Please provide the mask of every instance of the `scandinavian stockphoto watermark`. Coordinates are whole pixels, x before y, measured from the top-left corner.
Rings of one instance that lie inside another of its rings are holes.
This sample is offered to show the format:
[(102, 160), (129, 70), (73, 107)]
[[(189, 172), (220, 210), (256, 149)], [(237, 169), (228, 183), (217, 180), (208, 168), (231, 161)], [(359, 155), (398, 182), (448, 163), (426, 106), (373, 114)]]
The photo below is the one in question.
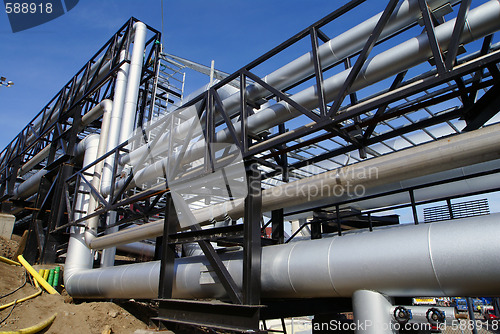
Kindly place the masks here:
[(9, 20), (11, 28), (14, 33), (29, 29), (48, 22), (63, 15), (72, 9), (78, 4), (79, 0), (23, 0), (19, 1), (13, 0), (4, 0), (5, 10)]
[[(181, 227), (192, 226), (201, 220), (212, 219), (218, 220), (230, 217), (229, 212), (243, 205), (248, 189), (245, 166), (239, 146), (234, 143), (217, 143), (217, 135), (214, 128), (212, 138), (206, 138), (203, 124), (198, 115), (202, 114), (197, 105), (179, 109), (151, 121), (136, 131), (129, 143), (128, 150), (130, 151), (128, 163), (131, 168), (122, 173), (124, 178), (133, 173), (134, 184), (144, 189), (169, 190), (173, 200)], [(265, 189), (264, 196), (270, 195), (276, 198), (300, 198), (306, 202), (326, 198), (339, 201), (366, 196), (367, 186), (379, 178), (379, 168), (360, 165), (348, 165), (328, 172), (309, 177), (298, 182), (291, 182)], [(261, 182), (256, 182), (249, 185), (253, 192), (261, 192)]]
[(131, 172), (133, 176), (134, 183), (144, 189), (155, 187), (156, 191), (169, 189), (181, 227), (192, 226), (200, 221), (199, 210), (205, 209), (205, 217), (212, 218), (223, 217), (231, 210), (241, 205), (248, 192), (246, 173), (241, 151), (235, 143), (220, 143), (206, 137), (199, 116), (199, 107), (195, 105), (179, 109), (151, 121), (136, 131), (129, 143)]
[(280, 197), (287, 198), (298, 197), (310, 201), (317, 199), (329, 198), (339, 200), (358, 198), (365, 196), (367, 193), (367, 184), (372, 183), (379, 178), (379, 169), (376, 167), (370, 167), (351, 165), (343, 167), (333, 170), (334, 171), (319, 174), (309, 177), (307, 182), (293, 182), (272, 188), (269, 190), (274, 197)]

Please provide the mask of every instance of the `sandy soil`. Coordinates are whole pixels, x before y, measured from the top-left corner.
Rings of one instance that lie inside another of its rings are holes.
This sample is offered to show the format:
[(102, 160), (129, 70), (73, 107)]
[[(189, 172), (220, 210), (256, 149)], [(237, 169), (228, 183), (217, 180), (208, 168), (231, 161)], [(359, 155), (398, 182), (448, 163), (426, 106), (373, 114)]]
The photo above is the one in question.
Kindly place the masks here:
[[(57, 317), (51, 326), (42, 333), (64, 333), (133, 333), (137, 330), (147, 329), (147, 324), (134, 316), (125, 309), (131, 310), (146, 322), (148, 317), (145, 311), (140, 309), (140, 304), (126, 302), (120, 305), (110, 302), (75, 302), (62, 291), (62, 295), (50, 295), (45, 292), (41, 295), (35, 298), (16, 305), (9, 318), (0, 325), (0, 331), (16, 330), (32, 326), (48, 318), (56, 312)], [(25, 272), (22, 267), (10, 265), (0, 262), (0, 296), (7, 294), (23, 284)], [(15, 300), (35, 293), (37, 290), (29, 281), (22, 289), (13, 294), (0, 299), (0, 306)], [(17, 251), (17, 242), (0, 238), (0, 255), (9, 258)], [(11, 307), (0, 311), (0, 320), (4, 319), (11, 312)]]

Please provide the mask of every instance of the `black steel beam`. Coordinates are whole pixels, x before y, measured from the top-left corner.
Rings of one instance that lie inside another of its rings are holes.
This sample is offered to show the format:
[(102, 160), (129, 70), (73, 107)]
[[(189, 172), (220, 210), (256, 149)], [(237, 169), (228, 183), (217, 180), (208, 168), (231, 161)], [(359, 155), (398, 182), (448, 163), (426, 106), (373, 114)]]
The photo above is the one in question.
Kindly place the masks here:
[(219, 239), (227, 237), (234, 238), (243, 237), (244, 224), (238, 224), (236, 225), (231, 225), (222, 227), (218, 227), (207, 229), (186, 232), (182, 232), (170, 235), (170, 243), (180, 244), (187, 243), (202, 241), (215, 241)]
[(323, 83), (323, 75), (321, 63), (318, 52), (318, 32), (316, 28), (312, 27), (310, 31), (310, 34), (312, 46), (313, 61), (316, 81), (317, 90), (318, 98), (318, 103), (321, 116), (322, 117), (326, 116), (327, 112), (327, 108), (325, 100), (325, 95)]
[[(220, 282), (226, 291), (230, 299), (233, 304), (242, 304), (243, 298), (241, 291), (237, 285), (229, 272), (216, 252), (211, 243), (205, 240), (199, 240), (198, 243), (208, 261), (215, 272)], [(201, 227), (197, 223), (191, 227), (193, 232), (197, 232), (202, 231)]]
[(162, 243), (161, 262), (159, 283), (158, 292), (158, 297), (161, 299), (168, 299), (172, 298), (173, 287), (175, 276), (175, 272), (174, 263), (176, 255), (175, 252), (175, 245), (171, 244), (169, 236), (177, 231), (178, 225), (178, 218), (175, 209), (172, 197), (168, 194), (165, 210), (164, 227)]
[(427, 4), (426, 0), (418, 0), (418, 1), (422, 15), (425, 28), (434, 58), (435, 64), (439, 74), (446, 72), (446, 69), (441, 50), (435, 34), (434, 26), (429, 8)]
[(159, 300), (159, 306), (158, 317), (153, 319), (153, 321), (178, 323), (190, 325), (207, 327), (240, 332), (245, 332), (260, 333), (259, 327), (260, 311), (263, 306), (257, 305), (240, 305), (224, 303), (217, 301), (195, 301), (170, 299), (168, 300)]
[(272, 239), (276, 241), (279, 245), (284, 243), (284, 213), (283, 209), (279, 209), (272, 211), (272, 215), (271, 219), (272, 225)]
[(458, 51), (460, 45), (460, 41), (469, 9), (471, 4), (471, 0), (462, 0), (460, 6), (455, 23), (451, 38), (449, 44), (447, 54), (446, 53), (445, 66), (446, 70), (451, 70), (455, 62)]
[(332, 106), (326, 115), (329, 117), (335, 115), (338, 111), (344, 99), (349, 92), (352, 85), (357, 77), (376, 42), (394, 10), (399, 0), (390, 0), (387, 6), (382, 14), (370, 36), (364, 46), (349, 74)]
[(500, 84), (496, 83), (468, 110), (465, 111), (465, 118), (467, 125), (462, 131), (472, 131), (477, 129), (484, 125), (488, 121), (497, 114), (500, 110)]
[(243, 298), (244, 304), (251, 305), (260, 305), (261, 271), (261, 230), (260, 226), (262, 201), (261, 180), (260, 172), (255, 164), (251, 164), (248, 169), (247, 173), (248, 185), (248, 194), (245, 202), (244, 225), (244, 239), (243, 262)]

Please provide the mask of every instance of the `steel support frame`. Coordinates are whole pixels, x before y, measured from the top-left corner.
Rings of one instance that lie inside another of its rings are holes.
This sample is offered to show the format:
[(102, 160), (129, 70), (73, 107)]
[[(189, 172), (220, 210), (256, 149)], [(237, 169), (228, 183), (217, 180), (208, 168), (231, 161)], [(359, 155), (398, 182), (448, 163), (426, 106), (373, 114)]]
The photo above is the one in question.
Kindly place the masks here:
[[(261, 215), (261, 175), (255, 163), (249, 163), (247, 167), (248, 189), (248, 195), (245, 201), (245, 207), (244, 224), (219, 228), (203, 229), (197, 224), (191, 226), (191, 232), (176, 233), (177, 227), (171, 222), (177, 222), (177, 218), (171, 215), (176, 215), (171, 196), (167, 195), (167, 210), (162, 241), (162, 257), (160, 273), (159, 299), (159, 308), (158, 317), (154, 319), (159, 323), (179, 323), (200, 326), (207, 326), (230, 330), (259, 332), (260, 311), (262, 307), (260, 297), (261, 251), (261, 229), (260, 225)], [(172, 299), (172, 288), (175, 275), (174, 269), (173, 244), (197, 241), (227, 293), (230, 303), (224, 302), (189, 301)], [(209, 241), (215, 241), (228, 237), (234, 237), (235, 233), (243, 236), (243, 279), (241, 291)]]
[[(493, 192), (500, 191), (500, 187), (494, 188), (489, 191), (466, 193), (455, 196), (448, 196), (417, 202), (414, 197), (414, 191), (436, 186), (444, 185), (455, 182), (465, 180), (472, 180), (475, 178), (493, 174), (500, 173), (500, 168), (493, 170), (472, 174), (470, 175), (457, 177), (450, 179), (437, 181), (402, 189), (390, 191), (350, 200), (322, 205), (315, 208), (317, 210), (325, 209), (333, 206), (338, 209), (341, 206), (348, 206), (359, 201), (379, 198), (396, 194), (407, 193), (410, 199), (409, 204), (388, 206), (381, 209), (369, 210), (363, 211), (363, 214), (371, 215), (371, 214), (384, 211), (404, 208), (409, 207), (412, 209), (414, 224), (418, 224), (422, 222), (419, 218), (416, 208), (419, 205), (423, 205), (443, 201), (451, 201), (452, 199), (476, 195), (488, 192)], [(305, 209), (286, 213), (285, 213), (284, 217), (296, 215), (306, 212), (311, 211), (311, 209)], [(311, 223), (308, 223), (301, 226), (298, 231), (291, 236), (285, 243), (290, 242), (304, 226)]]
[[(61, 163), (68, 162), (72, 158), (74, 146), (81, 130), (79, 129), (82, 115), (96, 105), (102, 100), (111, 96), (112, 92), (110, 88), (114, 85), (114, 76), (116, 72), (127, 60), (119, 61), (120, 51), (129, 48), (132, 37), (132, 28), (137, 19), (132, 18), (118, 30), (118, 31), (61, 90), (4, 150), (0, 165), (0, 187), (4, 199), (9, 197), (13, 190), (17, 172), (20, 166), (38, 153), (47, 146), (51, 145), (47, 166), (55, 168)], [(160, 38), (160, 33), (148, 26), (149, 31), (153, 32), (154, 36), (146, 43), (146, 48), (149, 48), (149, 54), (144, 60), (146, 64), (153, 64), (153, 68), (157, 72), (159, 60), (160, 46), (156, 43)], [(104, 59), (109, 60), (108, 64), (109, 69), (102, 79), (97, 80), (97, 75), (104, 66)], [(58, 148), (62, 149), (63, 155), (55, 162), (55, 153)], [(33, 124), (41, 120), (40, 127), (35, 131)], [(31, 135), (30, 142), (25, 141)], [(100, 62), (96, 60), (102, 55)], [(48, 121), (55, 118), (55, 122)], [(68, 122), (69, 118), (73, 122)]]
[[(215, 122), (216, 115), (220, 115), (230, 131), (236, 144), (241, 147), (245, 158), (250, 161), (257, 154), (272, 149), (277, 154), (283, 154), (286, 144), (299, 137), (311, 134), (332, 126), (337, 126), (345, 120), (358, 118), (357, 126), (368, 124), (370, 131), (365, 132), (365, 141), (362, 146), (381, 140), (389, 136), (375, 137), (371, 136), (378, 121), (393, 116), (387, 108), (390, 103), (446, 82), (460, 78), (464, 75), (488, 67), (495, 66), (500, 58), (499, 53), (492, 53), (461, 66), (456, 66), (447, 71), (440, 70), (437, 76), (427, 78), (418, 84), (408, 85), (402, 84), (404, 74), (398, 75), (389, 90), (389, 94), (366, 101), (351, 101), (351, 105), (342, 110), (342, 114), (337, 114), (341, 104), (348, 92), (349, 86), (366, 59), (371, 49), (376, 43), (377, 38), (370, 39), (366, 44), (351, 72), (353, 77), (346, 82), (345, 86), (336, 101), (337, 105), (332, 106), (330, 116), (326, 111), (327, 105), (323, 97), (320, 103), (320, 113), (305, 109), (288, 98), (286, 93), (287, 89), (278, 90), (266, 84), (251, 72), (253, 68), (303, 38), (309, 35), (311, 39), (315, 61), (315, 74), (317, 87), (322, 91), (322, 68), (317, 56), (318, 38), (324, 39), (320, 28), (327, 23), (359, 5), (365, 1), (351, 1), (346, 5), (290, 39), (211, 88), (204, 96), (193, 102), (205, 99), (206, 134), (209, 138), (214, 136)], [(259, 138), (249, 135), (246, 120), (249, 115), (248, 106), (255, 102), (248, 101), (245, 91), (247, 79), (252, 79), (269, 91), (269, 95), (287, 101), (316, 123), (313, 127), (291, 134), (281, 133), (279, 137)], [(260, 196), (255, 193), (257, 188), (250, 188), (249, 196), (246, 201), (245, 210), (245, 224), (243, 233), (245, 242), (245, 269), (242, 296), (245, 305), (260, 305), (260, 288), (256, 285), (260, 272)], [(239, 79), (241, 86), (241, 111), (239, 115), (228, 116), (223, 109), (217, 89), (235, 79)], [(98, 215), (111, 208), (116, 208), (155, 196), (159, 199), (165, 194), (157, 189), (151, 189), (147, 192), (129, 197), (123, 197), (127, 185), (117, 191), (112, 201), (108, 203), (102, 198), (103, 208), (91, 215)], [(339, 135), (353, 143), (347, 148), (332, 152), (332, 154), (342, 154), (341, 150), (351, 150), (360, 148), (358, 143), (348, 135), (348, 129), (337, 128), (333, 135)], [(163, 253), (173, 252), (171, 246), (176, 237), (174, 230), (166, 230), (164, 236)], [(204, 245), (219, 238), (219, 235), (207, 237), (195, 230), (192, 236)], [(241, 118), (241, 135), (237, 136), (231, 121), (237, 117)], [(166, 265), (163, 273), (162, 286), (169, 285), (167, 281), (172, 269)], [(257, 176), (255, 166), (250, 172), (251, 183), (259, 183), (259, 192), (261, 176)], [(377, 110), (373, 118), (359, 122), (359, 116), (373, 110)], [(412, 130), (434, 121), (438, 122), (448, 118), (437, 118), (411, 126)], [(166, 214), (171, 229), (172, 209), (168, 203)], [(167, 289), (161, 292), (160, 298), (171, 298), (171, 293)], [(124, 143), (112, 152), (117, 160), (119, 151), (123, 152)], [(379, 34), (385, 22), (381, 19), (374, 32)], [(17, 154), (20, 146), (9, 148), (10, 156)], [(391, 0), (385, 14), (390, 15), (395, 1)], [(145, 118), (147, 105), (143, 103), (139, 109)], [(255, 317), (258, 307), (251, 306), (251, 318)], [(65, 192), (65, 203), (69, 202), (69, 187)], [(446, 116), (456, 118), (460, 115), (456, 112)], [(212, 250), (207, 247), (206, 253), (215, 257)], [(173, 305), (177, 301), (161, 301), (165, 304)], [(156, 70), (151, 73), (144, 71), (143, 76), (154, 75)], [(171, 253), (164, 263), (172, 263)], [(42, 132), (39, 138), (46, 136), (51, 132)], [(71, 221), (72, 225), (81, 223), (84, 219), (77, 221)], [(154, 100), (150, 106), (150, 115), (154, 106)], [(23, 151), (33, 156), (35, 151)], [(326, 154), (317, 159), (327, 159)], [(17, 141), (22, 142), (24, 138), (20, 136)], [(122, 64), (117, 64), (114, 68), (119, 68)], [(283, 216), (278, 211), (275, 216)], [(143, 78), (143, 84), (149, 79)], [(397, 130), (391, 135), (398, 135)], [(459, 12), (465, 12), (461, 7)], [(425, 27), (431, 27), (432, 22)], [(229, 233), (224, 236), (234, 236)], [(276, 220), (278, 225), (281, 218)], [(149, 59), (153, 58), (150, 52)], [(76, 103), (72, 101), (66, 103)]]
[[(427, 78), (417, 85), (411, 84), (400, 86), (405, 73), (398, 75), (389, 90), (390, 94), (384, 94), (383, 98), (376, 97), (363, 103), (361, 109), (358, 103), (353, 103), (340, 114), (332, 118), (319, 115), (314, 112), (306, 110), (289, 99), (284, 91), (277, 90), (263, 82), (249, 70), (306, 36), (310, 34), (313, 48), (313, 55), (317, 47), (317, 38), (327, 39), (319, 28), (357, 6), (364, 1), (351, 1), (350, 3), (295, 36), (250, 64), (213, 86), (210, 90), (191, 101), (186, 106), (202, 101), (202, 108), (205, 112), (199, 111), (206, 126), (204, 130), (207, 138), (213, 137), (215, 127), (223, 123), (216, 123), (214, 119), (218, 114), (223, 117), (221, 122), (225, 123), (234, 141), (242, 149), (244, 158), (253, 158), (256, 154), (271, 150), (273, 155), (286, 154), (291, 148), (284, 148), (286, 143), (300, 137), (309, 135), (320, 130), (335, 127), (342, 122), (348, 119), (358, 119), (357, 127), (369, 126), (363, 137), (362, 144), (349, 137), (349, 128), (334, 131), (331, 136), (339, 135), (353, 144), (303, 162), (296, 163), (283, 168), (274, 167), (276, 172), (264, 176), (266, 177), (313, 162), (322, 160), (337, 154), (343, 154), (355, 149), (362, 149), (366, 146), (380, 141), (389, 138), (388, 133), (382, 136), (370, 137), (376, 125), (380, 121), (398, 115), (386, 110), (388, 104), (477, 70), (478, 66), (483, 68), (495, 63), (500, 59), (499, 54), (495, 53), (482, 57), (478, 60), (456, 67), (452, 70), (443, 74)], [(275, 137), (259, 139), (249, 135), (246, 120), (248, 116), (248, 104), (252, 102), (247, 100), (245, 89), (247, 78), (254, 80), (268, 90), (271, 95), (290, 103), (304, 114), (314, 121), (314, 125)], [(239, 115), (227, 116), (216, 90), (235, 79), (239, 79), (241, 86), (241, 110)], [(155, 189), (142, 192), (140, 196), (120, 200), (127, 185), (125, 185), (115, 196), (111, 206), (104, 204), (103, 209), (93, 214), (96, 215), (110, 209), (134, 202), (140, 197), (148, 197), (156, 194)], [(417, 125), (413, 124), (405, 128), (408, 132), (430, 124), (433, 120), (425, 120)], [(319, 59), (317, 59), (315, 69), (318, 85), (320, 89), (322, 84)], [(359, 116), (374, 109), (378, 110), (372, 118), (359, 121)], [(237, 135), (232, 122), (238, 116), (241, 121), (241, 133)], [(366, 57), (375, 40), (375, 38), (365, 45), (366, 54), (358, 59), (360, 65), (362, 65), (361, 59)], [(438, 97), (424, 102), (419, 105), (432, 105), (433, 101), (437, 103), (442, 100)], [(454, 119), (460, 116), (458, 110), (448, 114)], [(394, 3), (390, 3), (386, 10), (388, 16), (392, 10)], [(405, 132), (399, 130), (392, 132), (393, 137)], [(382, 28), (385, 23), (381, 18), (378, 29)], [(131, 174), (126, 183), (131, 181), (133, 176)], [(471, 87), (465, 88), (469, 91), (476, 89)], [(414, 109), (409, 108), (404, 111), (409, 112)], [(459, 93), (451, 94), (463, 94), (462, 88)]]

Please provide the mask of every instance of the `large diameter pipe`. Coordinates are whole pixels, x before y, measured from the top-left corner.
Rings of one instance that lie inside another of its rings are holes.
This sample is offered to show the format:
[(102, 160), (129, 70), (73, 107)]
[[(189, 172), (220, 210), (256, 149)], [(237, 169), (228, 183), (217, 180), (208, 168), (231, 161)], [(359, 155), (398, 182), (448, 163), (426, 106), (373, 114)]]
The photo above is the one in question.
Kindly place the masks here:
[(39, 187), (40, 182), (43, 176), (49, 172), (44, 169), (42, 169), (31, 176), (26, 180), (22, 183), (16, 186), (13, 191), (13, 198), (25, 198), (30, 196), (37, 192)]
[[(106, 112), (104, 113), (101, 127), (101, 132), (99, 136), (98, 146), (95, 155), (97, 159), (101, 157), (106, 153), (107, 149), (111, 119), (113, 108), (113, 103), (109, 100), (104, 100), (106, 107)], [(104, 161), (101, 160), (88, 171), (90, 174), (93, 168), (93, 176), (91, 182), (92, 187), (98, 192), (100, 191), (102, 173), (103, 169)], [(99, 219), (98, 215), (88, 220), (86, 224), (87, 232), (92, 235), (96, 235)], [(98, 203), (98, 198), (93, 192), (88, 201), (87, 213), (89, 214), (95, 211)], [(89, 155), (95, 153), (87, 153), (90, 148), (86, 147), (85, 158)], [(78, 197), (80, 197), (84, 195), (83, 193), (78, 193)], [(85, 162), (83, 166), (86, 166)]]
[(146, 41), (147, 28), (143, 22), (136, 22), (134, 25), (135, 36), (134, 37), (134, 47), (132, 52), (129, 70), (128, 79), (123, 110), (122, 126), (120, 132), (120, 143), (128, 139), (132, 133), (134, 128), (139, 88), (142, 72), (142, 68), (144, 56), (144, 49)]
[[(347, 233), (342, 236), (264, 247), (262, 251), (262, 264), (261, 283), (263, 295), (269, 298), (351, 297), (356, 290), (374, 290), (389, 296), (500, 296), (500, 287), (497, 280), (500, 275), (500, 245), (497, 239), (500, 232), (499, 214), (420, 225), (403, 225)], [(84, 298), (138, 298), (153, 299), (158, 297), (160, 261), (74, 272), (69, 278), (65, 277), (65, 286), (71, 296)], [(209, 264), (204, 256), (176, 259), (173, 298), (212, 298), (225, 296), (224, 288), (213, 280), (214, 272), (208, 269)], [(223, 262), (237, 284), (241, 287), (243, 266), (241, 251), (221, 255)], [(472, 246), (469, 240), (482, 240)]]
[[(361, 50), (378, 22), (383, 13), (381, 12), (338, 36), (323, 44), (318, 47), (318, 54), (322, 66), (327, 67)], [(263, 81), (278, 89), (282, 89), (311, 75), (314, 73), (314, 58), (311, 51), (262, 78)], [(421, 17), (421, 13), (417, 0), (405, 0), (398, 5), (389, 19), (380, 35), (380, 40), (394, 33), (411, 25)], [(224, 110), (231, 115), (239, 109), (240, 105), (240, 93), (235, 93), (230, 96), (222, 99)], [(247, 98), (251, 100), (257, 100), (269, 94), (270, 93), (258, 84), (251, 84), (246, 87)], [(134, 162), (147, 151), (147, 147), (142, 147), (122, 157), (121, 162), (123, 164)], [(451, 2), (446, 0), (430, 0), (427, 3), (431, 11)], [(188, 129), (181, 125), (178, 131), (179, 134), (186, 133)], [(459, 2), (456, 0), (452, 0), (452, 4)], [(168, 145), (163, 146), (167, 149)]]
[[(311, 202), (327, 199), (333, 204), (336, 200), (336, 194), (342, 195), (359, 187), (366, 191), (410, 179), (493, 160), (500, 159), (500, 123), (474, 131), (461, 134), (431, 142), (422, 145), (368, 160), (286, 184), (263, 190), (262, 197), (262, 211), (266, 212), (282, 208), (299, 206)], [(97, 238), (90, 243), (91, 248), (98, 249), (120, 244), (128, 243), (158, 236), (163, 233), (163, 220), (158, 221)], [(193, 212), (198, 222), (202, 223), (221, 218), (228, 214), (233, 220), (243, 216), (242, 200), (229, 203), (224, 203), (197, 210)]]
[(366, 290), (359, 290), (353, 293), (352, 300), (354, 322), (356, 325), (354, 331), (355, 334), (395, 334), (399, 331), (393, 330), (394, 324), (390, 311), (394, 300), (376, 291)]
[[(111, 113), (110, 125), (107, 136), (108, 136), (106, 150), (108, 152), (113, 149), (119, 144), (120, 130), (122, 125), (123, 109), (126, 93), (127, 83), (127, 79), (129, 72), (129, 63), (124, 63), (118, 71), (116, 79), (113, 106)], [(109, 186), (112, 178), (112, 173), (114, 161), (113, 155), (105, 159), (105, 163), (101, 181), (102, 185)], [(127, 52), (123, 50), (120, 55), (120, 62), (126, 59)]]
[[(114, 111), (113, 109), (114, 117), (113, 128), (110, 132), (109, 139), (108, 151), (127, 139), (134, 128), (140, 82), (141, 81), (147, 30), (145, 24), (141, 22), (136, 22), (133, 27), (135, 33), (134, 38), (134, 46), (132, 51), (130, 65), (123, 67), (117, 76), (117, 85), (115, 88), (115, 97), (118, 103)], [(114, 168), (114, 157), (110, 156), (106, 160), (103, 183), (105, 185), (109, 185), (112, 178), (112, 172)], [(102, 260), (103, 266), (111, 266), (114, 264), (116, 249), (113, 247), (103, 251)], [(111, 226), (115, 224), (116, 220), (116, 212), (112, 211), (107, 214), (106, 226)], [(118, 232), (118, 228), (107, 228), (106, 233)], [(125, 59), (125, 54), (121, 53), (121, 58)]]
[[(426, 61), (433, 56), (427, 34), (424, 33), (373, 57), (366, 62), (353, 84), (350, 93), (387, 78)], [(461, 43), (465, 44), (490, 34), (500, 29), (500, 4), (498, 0), (492, 0), (470, 11), (467, 18), (461, 38)], [(285, 101), (281, 101), (253, 115), (249, 116), (247, 122), (249, 130), (257, 133), (287, 121), (302, 114)], [(352, 69), (348, 69), (329, 78), (324, 81), (325, 98), (329, 101), (333, 100), (338, 94)], [(136, 172), (140, 177), (132, 181), (129, 187), (133, 187), (144, 180), (150, 180), (161, 177), (165, 161), (161, 160)], [(318, 99), (316, 86), (312, 86), (292, 96), (293, 100), (307, 109), (313, 109), (317, 107)], [(454, 29), (455, 19), (435, 27), (435, 33), (442, 50), (446, 50)], [(183, 163), (188, 163), (202, 157), (205, 151), (206, 141), (200, 141), (193, 144), (184, 155)], [(227, 128), (216, 133), (214, 142), (231, 142), (231, 134)], [(125, 180), (119, 180), (116, 185), (116, 190), (125, 184)], [(239, 133), (241, 129), (239, 122), (234, 124), (235, 131)], [(109, 193), (110, 187), (102, 189), (105, 194)]]
[[(66, 281), (66, 277), (70, 277), (75, 273), (82, 272), (80, 270), (91, 269), (93, 264), (93, 253), (86, 245), (84, 237), (85, 227), (72, 226), (71, 228), (64, 271), (64, 278)], [(77, 211), (76, 211), (74, 219), (78, 219), (85, 215), (89, 211), (90, 193), (90, 188), (88, 184), (84, 182), (80, 182), (79, 189), (79, 194), (76, 199), (75, 207)], [(85, 150), (83, 164), (88, 165), (96, 160), (99, 143), (99, 136), (94, 134), (86, 137), (80, 142), (80, 146), (84, 146)], [(94, 174), (94, 167), (91, 167), (88, 172)]]

